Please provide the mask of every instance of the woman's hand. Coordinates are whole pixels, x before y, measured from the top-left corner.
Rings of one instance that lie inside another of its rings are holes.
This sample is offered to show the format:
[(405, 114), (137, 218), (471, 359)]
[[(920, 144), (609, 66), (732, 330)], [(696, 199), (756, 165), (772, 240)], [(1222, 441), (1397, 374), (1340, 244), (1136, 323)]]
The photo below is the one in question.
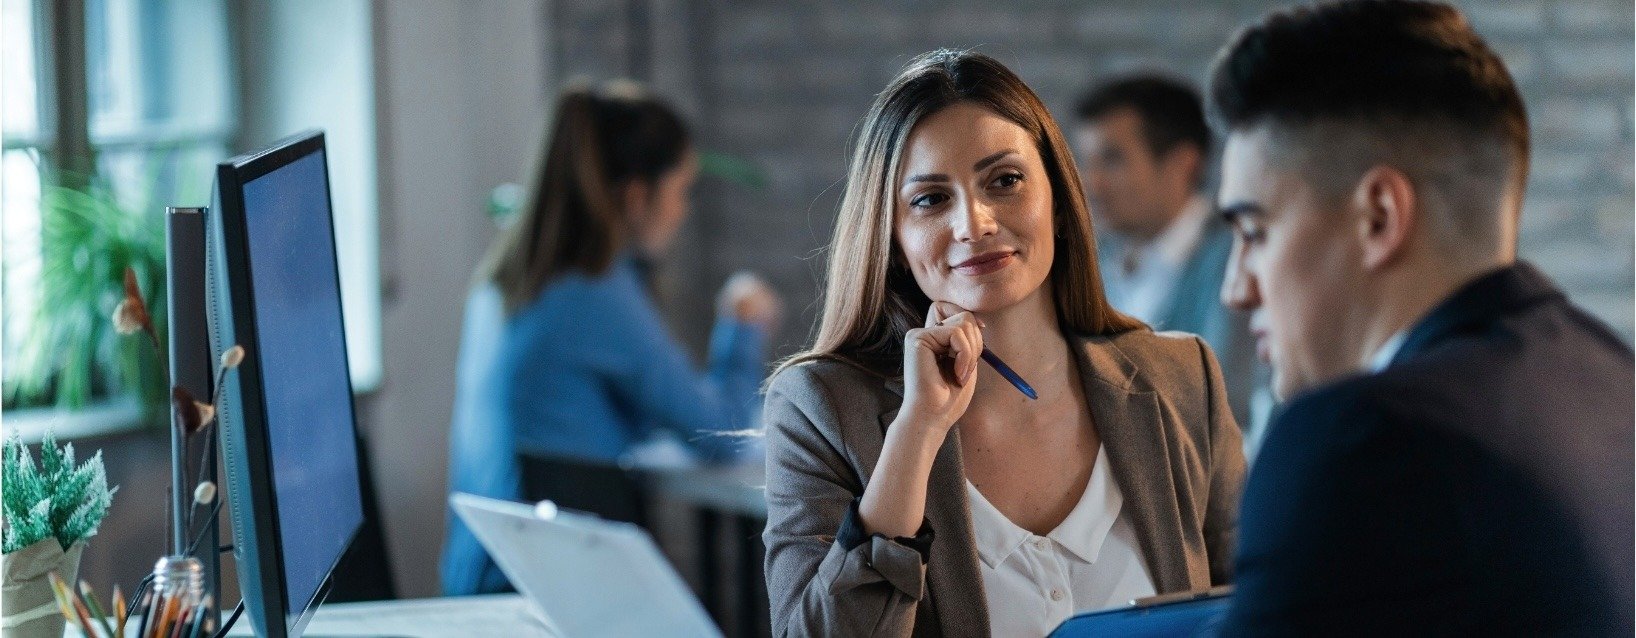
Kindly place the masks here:
[(904, 351), (904, 401), (894, 422), (889, 426), (872, 479), (867, 484), (859, 504), (859, 514), (866, 531), (894, 537), (915, 535), (923, 520), (929, 476), (936, 455), (949, 430), (968, 408), (976, 385), (976, 369), (983, 346), (980, 322), (968, 311), (944, 302), (934, 302), (929, 310), (925, 327), (907, 332)]
[(780, 298), (766, 282), (754, 274), (746, 271), (741, 271), (734, 274), (724, 285), (718, 297), (718, 313), (724, 316), (731, 316), (740, 321), (758, 326), (768, 333), (774, 332), (782, 316), (782, 303)]
[(974, 393), (977, 366), (984, 346), (980, 323), (972, 313), (947, 302), (933, 302), (928, 311), (925, 327), (908, 331), (905, 337), (904, 356), (904, 400), (899, 419), (907, 417), (944, 434), (966, 411)]

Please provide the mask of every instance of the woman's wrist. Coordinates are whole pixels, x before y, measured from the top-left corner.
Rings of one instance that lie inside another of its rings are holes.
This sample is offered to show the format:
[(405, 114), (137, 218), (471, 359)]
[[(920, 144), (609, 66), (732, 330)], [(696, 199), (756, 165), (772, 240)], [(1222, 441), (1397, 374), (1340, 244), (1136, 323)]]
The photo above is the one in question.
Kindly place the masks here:
[(953, 422), (947, 415), (932, 413), (921, 409), (911, 400), (906, 400), (902, 405), (892, 424), (894, 429), (901, 425), (906, 430), (922, 430), (941, 439), (951, 429)]
[(884, 444), (873, 474), (860, 502), (860, 519), (869, 533), (881, 533), (889, 537), (914, 536), (923, 518), (927, 485), (932, 465), (945, 437), (946, 430), (926, 426), (924, 422), (901, 414), (889, 425)]

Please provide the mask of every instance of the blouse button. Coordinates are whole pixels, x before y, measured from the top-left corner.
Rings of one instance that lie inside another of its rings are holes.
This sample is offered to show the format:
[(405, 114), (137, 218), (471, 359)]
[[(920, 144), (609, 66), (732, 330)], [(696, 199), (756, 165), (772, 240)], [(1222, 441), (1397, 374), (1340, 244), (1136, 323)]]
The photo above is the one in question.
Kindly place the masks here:
[(1033, 541), (1033, 546), (1038, 550), (1042, 551), (1046, 549), (1047, 545), (1046, 539), (1037, 539)]
[(1053, 589), (1050, 593), (1051, 601), (1061, 601), (1064, 595), (1061, 589)]

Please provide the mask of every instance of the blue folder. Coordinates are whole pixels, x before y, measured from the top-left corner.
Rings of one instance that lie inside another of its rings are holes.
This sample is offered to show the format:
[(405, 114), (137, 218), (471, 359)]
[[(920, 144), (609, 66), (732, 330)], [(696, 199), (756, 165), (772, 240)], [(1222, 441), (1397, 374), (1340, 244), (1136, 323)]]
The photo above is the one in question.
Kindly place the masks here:
[(1230, 594), (1214, 594), (1211, 590), (1177, 600), (1172, 597), (1162, 597), (1166, 600), (1138, 601), (1134, 606), (1084, 613), (1074, 616), (1065, 621), (1049, 635), (1053, 638), (1071, 638), (1083, 636), (1117, 636), (1151, 638), (1187, 637), (1212, 634), (1212, 629), (1224, 616), (1230, 604)]

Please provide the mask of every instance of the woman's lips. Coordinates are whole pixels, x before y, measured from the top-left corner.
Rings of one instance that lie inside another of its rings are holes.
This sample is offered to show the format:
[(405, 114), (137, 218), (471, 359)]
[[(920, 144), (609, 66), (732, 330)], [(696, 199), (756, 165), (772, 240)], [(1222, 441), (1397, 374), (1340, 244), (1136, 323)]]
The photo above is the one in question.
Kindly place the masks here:
[(1017, 251), (995, 251), (979, 255), (955, 265), (952, 269), (959, 273), (970, 276), (976, 276), (991, 273), (1007, 267), (1013, 262)]

